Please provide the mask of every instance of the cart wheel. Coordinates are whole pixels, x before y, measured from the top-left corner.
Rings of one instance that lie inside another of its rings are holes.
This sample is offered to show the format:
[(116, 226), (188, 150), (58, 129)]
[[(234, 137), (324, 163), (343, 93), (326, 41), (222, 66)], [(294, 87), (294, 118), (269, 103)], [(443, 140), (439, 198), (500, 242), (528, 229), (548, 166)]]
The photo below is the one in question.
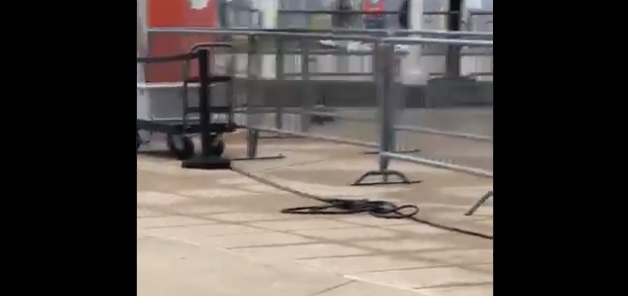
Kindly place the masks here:
[(188, 137), (180, 135), (167, 135), (167, 145), (170, 152), (174, 154), (176, 158), (180, 160), (184, 160), (189, 158), (193, 156), (194, 152), (194, 145), (191, 139)]
[(136, 131), (136, 151), (137, 153), (139, 149), (142, 144), (142, 140), (139, 134), (140, 133)]
[(224, 153), (225, 148), (225, 144), (224, 141), (220, 140), (214, 145), (210, 148), (211, 155), (220, 156)]

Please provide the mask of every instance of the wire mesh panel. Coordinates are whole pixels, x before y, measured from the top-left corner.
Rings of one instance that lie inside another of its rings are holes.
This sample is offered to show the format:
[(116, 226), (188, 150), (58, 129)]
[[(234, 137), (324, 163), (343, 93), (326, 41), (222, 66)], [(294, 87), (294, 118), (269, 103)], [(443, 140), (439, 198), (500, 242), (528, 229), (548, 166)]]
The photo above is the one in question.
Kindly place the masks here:
[[(267, 84), (264, 103), (266, 107), (274, 111), (274, 118), (273, 122), (264, 121), (264, 127), (269, 125), (278, 130), (289, 132), (314, 134), (326, 137), (337, 137), (348, 141), (377, 143), (376, 112), (377, 103), (373, 99), (374, 86), (372, 70), (367, 73), (333, 72), (322, 73), (312, 59), (327, 55), (337, 56), (341, 54), (348, 55), (352, 54), (371, 59), (370, 52), (366, 50), (347, 51), (332, 48), (322, 49), (315, 45), (323, 40), (314, 38), (297, 38), (287, 39), (276, 39), (277, 43), (275, 62), (275, 80), (263, 82)], [(368, 108), (372, 112), (362, 113), (356, 118), (351, 111), (355, 106), (359, 109)], [(293, 65), (287, 65), (287, 60), (295, 57), (299, 62), (297, 70)]]
[[(482, 81), (476, 74), (457, 77), (440, 77), (429, 79), (422, 98), (410, 95), (417, 86), (402, 83), (398, 73), (392, 73), (395, 87), (389, 94), (386, 101), (394, 111), (394, 127), (397, 141), (409, 146), (419, 147), (420, 152), (408, 155), (471, 168), (492, 171), (493, 165), (493, 81)], [(454, 42), (473, 44), (464, 47), (466, 51), (492, 52), (492, 41), (454, 40), (438, 40), (434, 43)], [(491, 65), (491, 60), (483, 56), (470, 56), (465, 64), (466, 72), (483, 70)], [(424, 42), (424, 44), (431, 44), (430, 40)]]

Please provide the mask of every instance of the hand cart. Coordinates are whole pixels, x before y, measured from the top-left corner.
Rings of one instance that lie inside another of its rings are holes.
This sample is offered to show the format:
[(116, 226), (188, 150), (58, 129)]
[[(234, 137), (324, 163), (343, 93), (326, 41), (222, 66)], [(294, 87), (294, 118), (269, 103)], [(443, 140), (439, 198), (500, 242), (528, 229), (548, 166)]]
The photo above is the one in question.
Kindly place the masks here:
[[(191, 158), (195, 151), (192, 135), (201, 134), (201, 140), (208, 143), (207, 148), (203, 147), (205, 155), (221, 156), (226, 148), (221, 134), (235, 131), (236, 127), (233, 109), (233, 82), (230, 76), (219, 76), (209, 73), (210, 58), (204, 55), (208, 53), (207, 49), (224, 48), (232, 48), (229, 43), (198, 43), (191, 48), (188, 54), (198, 53), (199, 77), (189, 77), (190, 59), (185, 60), (183, 70), (183, 78), (181, 83), (149, 84), (138, 84), (138, 115), (136, 127), (136, 152), (145, 142), (139, 131), (146, 131), (151, 135), (155, 133), (166, 133), (167, 148), (178, 160), (185, 160)], [(226, 84), (227, 91), (224, 106), (212, 105), (211, 88), (218, 84)], [(189, 89), (195, 87), (199, 87), (198, 105), (194, 107)], [(204, 128), (202, 123), (203, 109), (207, 110), (206, 114), (208, 123)], [(182, 98), (177, 104), (173, 105), (172, 96)], [(204, 74), (208, 76), (205, 81), (201, 81)], [(203, 83), (208, 85), (207, 89), (202, 88)], [(234, 58), (233, 53), (230, 58)]]

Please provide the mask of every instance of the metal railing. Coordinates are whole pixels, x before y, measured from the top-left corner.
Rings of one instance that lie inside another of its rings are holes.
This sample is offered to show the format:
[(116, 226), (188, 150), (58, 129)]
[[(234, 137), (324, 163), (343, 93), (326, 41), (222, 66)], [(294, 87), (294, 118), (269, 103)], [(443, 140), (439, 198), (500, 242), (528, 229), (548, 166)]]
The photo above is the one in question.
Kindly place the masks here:
[[(385, 10), (363, 10), (361, 1), (352, 1), (352, 9), (347, 11), (340, 10), (335, 7), (335, 1), (330, 1), (326, 4), (322, 1), (294, 0), (280, 1), (277, 13), (277, 22), (280, 28), (296, 27), (317, 29), (324, 28), (336, 28), (341, 27), (357, 29), (373, 28), (400, 29), (398, 20), (399, 10), (402, 1), (384, 1)], [(446, 25), (450, 17), (460, 17), (463, 27), (468, 31), (486, 31), (486, 21), (492, 21), (493, 10), (471, 9), (461, 13), (457, 11), (432, 10), (436, 7), (428, 7), (424, 5), (424, 27), (435, 29), (446, 29)], [(339, 16), (345, 17), (344, 21), (338, 21)]]
[[(364, 80), (364, 78), (372, 75), (373, 67), (368, 48), (364, 51), (365, 42), (349, 38), (340, 39), (325, 38), (333, 35), (369, 37), (410, 36), (417, 36), (447, 38), (480, 39), (493, 39), (492, 33), (482, 32), (458, 32), (427, 30), (401, 30), (393, 31), (378, 29), (322, 29), (312, 30), (300, 28), (288, 29), (266, 29), (254, 30), (258, 36), (266, 36), (297, 33), (304, 34), (327, 34), (317, 39), (310, 39), (306, 42), (300, 42), (293, 38), (289, 40), (267, 37), (259, 42), (260, 54), (274, 54), (280, 47), (284, 55), (285, 75), (293, 78), (299, 76), (303, 63), (308, 61), (311, 79), (321, 79)], [(203, 28), (155, 28), (150, 30), (151, 34), (161, 33), (187, 35), (212, 35), (221, 36), (220, 41), (225, 36), (233, 37), (235, 51), (243, 55), (239, 59), (244, 61), (247, 50), (247, 32), (252, 32), (250, 28), (233, 28), (225, 29)], [(492, 48), (463, 48), (461, 52), (462, 74), (466, 76), (479, 76), (483, 79), (489, 79), (493, 67), (478, 67), (478, 61), (493, 60)], [(429, 76), (442, 76), (446, 69), (445, 44), (428, 44), (422, 46), (423, 61)], [(308, 51), (307, 57), (302, 55), (300, 49), (306, 47)]]
[[(489, 49), (493, 47), (492, 34), (467, 32), (407, 31), (403, 35), (416, 35), (420, 37), (399, 37), (384, 31), (354, 30), (336, 31), (281, 30), (211, 29), (189, 28), (179, 29), (159, 28), (150, 29), (148, 33), (179, 34), (200, 34), (226, 36), (240, 36), (244, 42), (231, 53), (215, 52), (213, 70), (237, 77), (234, 95), (221, 94), (226, 98), (232, 97), (238, 112), (247, 118), (240, 123), (247, 131), (247, 158), (254, 159), (258, 153), (260, 133), (294, 136), (363, 147), (376, 150), (380, 155), (378, 166), (358, 179), (355, 184), (361, 184), (366, 177), (374, 175), (383, 176), (383, 182), (388, 184), (390, 175), (398, 175), (404, 182), (408, 182), (404, 174), (390, 169), (391, 160), (427, 165), (492, 179), (492, 83), (469, 79), (454, 82), (431, 80), (425, 86), (409, 84), (403, 80), (401, 63), (411, 54), (399, 48), (407, 45), (410, 49), (426, 45), (441, 45)], [(287, 72), (286, 62), (289, 55), (298, 56), (301, 61), (309, 61), (313, 55), (356, 55), (371, 60), (372, 69), (366, 73), (342, 73), (347, 76), (360, 76), (362, 79), (338, 79), (317, 80), (311, 62), (299, 63), (299, 71)], [(312, 46), (323, 40), (358, 42), (367, 45), (351, 51), (343, 49), (322, 49)], [(469, 102), (459, 97), (468, 94), (471, 88), (474, 92), (491, 91), (490, 99), (481, 96), (481, 106), (468, 107)], [(431, 96), (431, 92), (436, 92), (437, 103)], [(220, 90), (212, 93), (220, 96)], [(451, 35), (460, 37), (452, 40)], [(440, 97), (448, 98), (446, 103)]]

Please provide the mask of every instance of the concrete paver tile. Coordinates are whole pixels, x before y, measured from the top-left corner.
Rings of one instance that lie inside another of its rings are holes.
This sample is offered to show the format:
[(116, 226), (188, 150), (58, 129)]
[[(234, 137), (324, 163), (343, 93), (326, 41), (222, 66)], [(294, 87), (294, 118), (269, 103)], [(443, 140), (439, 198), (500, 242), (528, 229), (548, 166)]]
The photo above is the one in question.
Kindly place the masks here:
[(494, 226), (493, 221), (494, 220), (484, 220), (480, 221), (476, 221), (473, 223), (481, 224), (479, 225), (485, 226), (492, 227)]
[(245, 226), (230, 224), (215, 223), (215, 224), (189, 226), (173, 228), (156, 228), (147, 230), (147, 233), (167, 237), (181, 237), (193, 241), (197, 238), (200, 238), (210, 236), (218, 236), (234, 234), (242, 234), (263, 232), (263, 230)]
[(437, 266), (438, 263), (434, 263), (429, 261), (422, 261), (415, 259), (404, 259), (387, 255), (370, 255), (366, 256), (360, 256), (329, 258), (324, 258), (300, 260), (297, 262), (306, 266), (317, 268), (328, 271), (344, 274), (352, 274), (373, 271), (378, 271), (413, 268), (422, 268), (426, 267)]
[(209, 244), (225, 248), (240, 248), (266, 246), (294, 244), (309, 243), (314, 241), (301, 236), (277, 232), (261, 232), (263, 233), (240, 234), (206, 237), (198, 239), (198, 242), (204, 245)]
[(294, 233), (305, 236), (324, 239), (337, 240), (352, 240), (359, 239), (388, 238), (393, 237), (398, 234), (394, 232), (370, 227), (357, 227), (353, 228), (314, 230), (309, 230), (295, 231)]
[(358, 281), (352, 281), (316, 295), (317, 296), (426, 296), (411, 290), (404, 290), (381, 285), (372, 284)]
[(449, 250), (430, 252), (426, 252), (416, 255), (417, 258), (441, 262), (445, 265), (465, 265), (472, 264), (493, 263), (493, 249), (466, 249), (464, 250)]
[(160, 228), (173, 227), (177, 227), (195, 225), (200, 225), (216, 223), (215, 222), (199, 219), (177, 216), (164, 216), (160, 217), (149, 217), (137, 219), (137, 225), (139, 229)]
[(150, 191), (137, 191), (137, 204), (156, 205), (171, 205), (187, 201), (188, 200), (186, 197), (179, 195), (167, 193)]
[(137, 239), (138, 241), (144, 239), (151, 238), (151, 236), (147, 235), (141, 231), (138, 231), (137, 234)]
[(464, 234), (454, 232), (450, 232), (450, 234), (438, 237), (442, 240), (446, 240), (447, 243), (456, 246), (455, 249), (493, 249), (493, 240), (485, 239), (472, 236)]
[(210, 199), (225, 198), (244, 197), (249, 196), (247, 197), (252, 197), (256, 195), (256, 194), (248, 191), (236, 189), (229, 189), (223, 188), (217, 189), (205, 189), (183, 190), (177, 192), (182, 195), (202, 199)]
[(494, 264), (493, 263), (489, 264), (484, 264), (471, 266), (475, 269), (477, 269), (485, 272), (491, 274), (493, 274), (494, 270)]
[(407, 225), (388, 226), (383, 228), (387, 229), (399, 231), (408, 232), (414, 233), (422, 235), (441, 234), (445, 234), (450, 232), (450, 231), (431, 226), (414, 222), (413, 224)]
[(232, 249), (245, 254), (267, 258), (272, 258), (288, 260), (293, 260), (309, 258), (318, 258), (338, 256), (363, 255), (368, 253), (368, 251), (361, 249), (333, 244), (327, 244), (322, 243), (318, 244), (310, 244), (286, 246), (262, 247), (246, 248)]
[(374, 249), (384, 251), (417, 251), (435, 249), (445, 249), (452, 248), (455, 246), (449, 243), (439, 242), (423, 238), (418, 238), (414, 239), (383, 240), (362, 241), (358, 242), (354, 244), (362, 247)]
[(153, 239), (138, 241), (137, 264), (137, 296), (171, 296), (175, 295), (194, 296), (241, 296), (245, 295), (268, 296), (306, 296), (315, 294), (347, 282), (347, 279), (335, 275), (297, 268), (293, 265), (265, 264), (259, 263), (235, 254), (215, 249), (190, 245), (174, 241), (170, 242)]
[(164, 215), (157, 212), (145, 209), (142, 209), (138, 208), (137, 211), (137, 218), (155, 217), (162, 216)]
[(417, 223), (406, 219), (381, 219), (368, 215), (366, 216), (355, 216), (339, 218), (336, 220), (367, 226), (387, 226), (398, 225), (415, 224)]
[(193, 215), (200, 215), (204, 216), (203, 214), (228, 213), (238, 211), (231, 207), (222, 206), (211, 204), (186, 204), (188, 205), (174, 207), (170, 207), (167, 209), (169, 212), (182, 214)]
[(259, 184), (258, 182), (252, 179), (241, 176), (237, 176), (239, 177), (225, 178), (221, 178), (216, 180), (217, 185), (229, 185), (233, 186), (248, 185), (252, 185)]
[(459, 186), (455, 187), (453, 186), (445, 187), (440, 190), (443, 194), (452, 196), (465, 198), (472, 199), (478, 199), (488, 192), (493, 190), (493, 185), (483, 185), (479, 186)]
[(356, 226), (353, 224), (345, 223), (331, 220), (315, 219), (302, 219), (304, 220), (284, 221), (280, 221), (260, 222), (248, 223), (252, 226), (268, 229), (270, 230), (289, 231), (307, 230), (322, 229), (349, 228), (353, 228)]
[(493, 296), (493, 284), (486, 284), (488, 285), (472, 286), (456, 287), (438, 288), (420, 289), (419, 292), (426, 296)]
[(252, 223), (264, 221), (271, 221), (275, 220), (286, 221), (290, 221), (298, 219), (298, 217), (290, 215), (281, 214), (279, 213), (275, 214), (259, 213), (247, 213), (240, 212), (236, 213), (231, 213), (215, 214), (207, 215), (206, 217), (213, 219), (229, 222), (248, 222)]
[(494, 215), (494, 208), (492, 204), (485, 204), (476, 210), (474, 216), (478, 217), (481, 216), (488, 216), (493, 217)]
[(427, 268), (411, 270), (387, 271), (381, 272), (363, 273), (351, 277), (378, 283), (382, 283), (407, 288), (418, 289), (450, 286), (475, 284), (492, 283), (493, 279), (493, 275), (471, 271), (458, 267), (437, 267), (433, 268)]

